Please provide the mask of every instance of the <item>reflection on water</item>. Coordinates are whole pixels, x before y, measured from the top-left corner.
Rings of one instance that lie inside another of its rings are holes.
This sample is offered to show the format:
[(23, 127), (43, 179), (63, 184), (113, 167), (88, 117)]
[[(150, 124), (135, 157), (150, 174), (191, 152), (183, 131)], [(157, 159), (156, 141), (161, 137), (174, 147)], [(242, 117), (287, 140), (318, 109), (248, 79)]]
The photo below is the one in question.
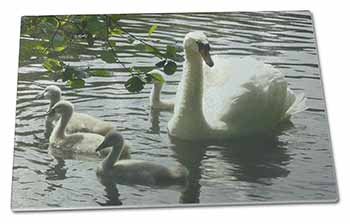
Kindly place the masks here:
[(160, 122), (159, 118), (160, 114), (161, 111), (157, 109), (151, 109), (150, 112), (150, 117), (149, 117), (151, 124), (150, 131), (155, 134), (160, 134)]
[(290, 155), (286, 153), (286, 149), (283, 144), (276, 139), (262, 139), (252, 141), (238, 142), (229, 146), (221, 152), (225, 158), (224, 161), (232, 165), (231, 173), (237, 180), (256, 183), (271, 184), (269, 181), (275, 178), (288, 176), (290, 171), (285, 167), (291, 159)]
[(174, 142), (172, 149), (175, 151), (177, 160), (182, 164), (188, 168), (190, 181), (185, 191), (181, 196), (181, 203), (199, 203), (200, 199), (200, 180), (203, 173), (201, 171), (203, 159), (208, 159), (207, 151), (219, 152), (223, 158), (220, 161), (228, 164), (227, 172), (225, 174), (226, 177), (231, 177), (236, 181), (241, 181), (271, 185), (271, 179), (288, 176), (290, 171), (285, 167), (291, 159), (290, 155), (286, 153), (286, 148), (283, 147), (283, 143), (279, 142), (277, 138), (262, 138), (252, 141), (245, 140), (232, 142), (221, 145), (212, 145), (209, 143), (203, 144), (196, 142), (190, 142), (178, 141)]
[(185, 142), (177, 141), (172, 148), (175, 151), (177, 160), (189, 170), (189, 181), (188, 185), (186, 189), (183, 193), (180, 198), (181, 203), (199, 203), (200, 191), (201, 186), (199, 182), (201, 178), (201, 163), (205, 154), (206, 150), (206, 146), (204, 144), (196, 143)]
[[(315, 39), (311, 17), (308, 12), (243, 12), (245, 13), (195, 14), (169, 14), (165, 16), (156, 14), (138, 15), (131, 15), (121, 21), (127, 29), (141, 37), (147, 38), (147, 33), (143, 30), (156, 22), (159, 28), (153, 34), (154, 44), (160, 47), (170, 43), (180, 44), (185, 34), (196, 29), (206, 31), (209, 37), (213, 53), (236, 56), (251, 55), (276, 67), (286, 75), (290, 88), (299, 93), (303, 91), (308, 99), (308, 110), (293, 117), (293, 125), (284, 126), (275, 137), (258, 139), (247, 138), (232, 142), (188, 142), (171, 140), (167, 133), (167, 123), (173, 113), (150, 110), (148, 98), (152, 87), (148, 86), (140, 94), (133, 94), (126, 91), (123, 84), (128, 74), (117, 64), (106, 64), (94, 56), (100, 52), (98, 46), (78, 52), (79, 58), (66, 62), (73, 66), (88, 67), (108, 70), (114, 74), (110, 77), (92, 77), (87, 79), (87, 87), (80, 89), (69, 89), (62, 83), (49, 81), (37, 60), (22, 61), (19, 73), (16, 118), (16, 131), (14, 155), (12, 207), (16, 209), (75, 208), (109, 206), (148, 206), (187, 203), (211, 204), (220, 203), (275, 202), (328, 201), (337, 199), (336, 184), (333, 169), (333, 157), (330, 149), (328, 126), (318, 64)], [(47, 139), (44, 135), (44, 116), (49, 102), (42, 100), (34, 100), (35, 95), (49, 84), (58, 84), (62, 88), (64, 98), (74, 103), (76, 110), (101, 118), (112, 123), (132, 145), (131, 156), (135, 159), (145, 160), (168, 166), (184, 165), (189, 171), (189, 182), (186, 188), (155, 188), (123, 185), (105, 182), (101, 184), (96, 176), (95, 170), (101, 161), (98, 157), (82, 157), (78, 159), (63, 159), (58, 156), (54, 157), (49, 153)], [(128, 46), (125, 41), (116, 36), (119, 46), (121, 59), (124, 63), (141, 67), (156, 63), (157, 59), (141, 53)], [(162, 94), (166, 98), (174, 97), (182, 72), (181, 65), (175, 75), (167, 77), (167, 83)]]
[(55, 163), (51, 166), (49, 166), (49, 170), (48, 168), (45, 173), (47, 174), (46, 180), (64, 180), (66, 177), (67, 170), (65, 166), (65, 162), (63, 159), (57, 158), (56, 160), (55, 158)]
[(102, 203), (98, 202), (99, 205), (104, 206), (117, 205), (115, 206), (122, 205), (122, 203), (119, 198), (120, 195), (116, 186), (114, 183), (109, 183), (111, 184), (104, 184), (105, 188), (106, 196), (105, 194), (106, 199), (105, 203)]

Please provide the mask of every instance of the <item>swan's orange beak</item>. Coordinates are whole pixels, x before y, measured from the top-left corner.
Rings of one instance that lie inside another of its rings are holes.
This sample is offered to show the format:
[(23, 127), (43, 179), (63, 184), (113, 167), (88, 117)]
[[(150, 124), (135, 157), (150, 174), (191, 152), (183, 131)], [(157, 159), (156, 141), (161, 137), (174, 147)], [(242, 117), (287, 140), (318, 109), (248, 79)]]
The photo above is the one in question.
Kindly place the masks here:
[(209, 52), (210, 50), (209, 44), (204, 44), (199, 47), (199, 52), (205, 62), (209, 67), (213, 67), (214, 65), (214, 63), (211, 57)]

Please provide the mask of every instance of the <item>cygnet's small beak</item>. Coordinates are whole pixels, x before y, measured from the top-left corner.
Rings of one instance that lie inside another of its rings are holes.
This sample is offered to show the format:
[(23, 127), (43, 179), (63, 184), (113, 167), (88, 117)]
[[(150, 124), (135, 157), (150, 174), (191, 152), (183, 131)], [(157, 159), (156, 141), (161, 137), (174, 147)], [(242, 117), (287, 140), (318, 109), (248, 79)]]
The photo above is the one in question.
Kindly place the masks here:
[(47, 116), (55, 113), (55, 110), (53, 109), (51, 109), (47, 111), (46, 114)]
[(213, 67), (214, 65), (214, 63), (211, 57), (209, 52), (210, 50), (209, 44), (202, 44), (200, 45), (199, 46), (199, 52), (201, 56), (205, 62), (209, 67)]
[(96, 148), (96, 150), (94, 151), (98, 152), (102, 150), (107, 147), (105, 140)]
[(35, 100), (39, 99), (43, 99), (44, 97), (44, 92), (39, 93), (38, 95), (36, 95), (34, 99), (37, 99)]

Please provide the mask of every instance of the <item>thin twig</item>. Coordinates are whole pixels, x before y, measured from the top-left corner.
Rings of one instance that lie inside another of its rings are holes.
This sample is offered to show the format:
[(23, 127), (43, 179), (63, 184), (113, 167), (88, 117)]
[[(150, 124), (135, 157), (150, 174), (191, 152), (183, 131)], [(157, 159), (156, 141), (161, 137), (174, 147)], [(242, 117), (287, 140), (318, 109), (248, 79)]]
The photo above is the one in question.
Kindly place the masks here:
[(130, 72), (132, 72), (132, 70), (130, 68), (126, 67), (126, 65), (120, 60), (111, 43), (109, 40), (109, 30), (108, 17), (106, 14), (105, 18), (106, 30), (106, 41), (115, 59), (118, 63), (122, 65), (123, 68)]
[(50, 48), (54, 47), (53, 46), (53, 43), (54, 39), (56, 36), (61, 27), (61, 23), (56, 17), (55, 19), (57, 20), (58, 24), (58, 26), (52, 36), (50, 40), (49, 39), (49, 44), (45, 50), (43, 51), (44, 55), (49, 49)]
[(79, 31), (80, 32), (82, 32), (82, 29), (79, 25), (79, 24), (69, 19), (73, 16), (69, 15), (67, 19), (62, 19), (57, 16), (53, 16), (57, 19), (56, 20), (63, 22), (69, 23), (74, 25)]
[(125, 29), (118, 23), (117, 22), (115, 23), (118, 27), (118, 28), (128, 35), (136, 40), (140, 41), (140, 42), (149, 47), (153, 49), (154, 51), (159, 53), (160, 54), (156, 54), (154, 55), (161, 59), (165, 59), (164, 58), (161, 54), (158, 49), (153, 46), (149, 44), (144, 40), (140, 38), (136, 37), (136, 36), (129, 32)]

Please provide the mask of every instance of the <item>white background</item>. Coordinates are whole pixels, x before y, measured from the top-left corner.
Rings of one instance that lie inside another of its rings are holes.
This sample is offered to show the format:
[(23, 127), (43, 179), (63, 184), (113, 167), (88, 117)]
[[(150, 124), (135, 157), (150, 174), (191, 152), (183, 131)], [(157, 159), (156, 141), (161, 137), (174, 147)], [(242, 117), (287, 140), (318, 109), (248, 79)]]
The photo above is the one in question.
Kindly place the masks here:
[[(215, 222), (257, 222), (261, 221), (272, 222), (343, 222), (349, 220), (350, 203), (350, 173), (348, 172), (350, 165), (350, 150), (348, 142), (350, 135), (348, 130), (350, 111), (349, 107), (350, 74), (349, 69), (350, 59), (349, 34), (350, 8), (345, 1), (290, 0), (290, 1), (274, 0), (216, 0), (212, 1), (198, 0), (123, 0), (106, 1), (102, 0), (58, 0), (54, 1), (44, 0), (12, 0), (1, 2), (0, 41), (0, 78), (1, 83), (0, 90), (1, 101), (0, 110), (1, 147), (0, 164), (1, 175), (0, 188), (1, 195), (0, 200), (1, 222), (9, 222), (60, 222), (64, 221), (85, 222), (99, 222), (103, 221), (120, 222), (124, 221), (133, 222), (139, 221), (166, 222), (194, 221)], [(340, 195), (340, 203), (336, 204), (292, 205), (246, 206), (235, 207), (189, 208), (90, 211), (50, 212), (15, 214), (11, 212), (10, 207), (15, 117), (16, 88), (20, 22), (20, 16), (25, 15), (104, 13), (164, 12), (225, 11), (294, 10), (300, 9), (313, 11), (316, 26), (316, 30), (321, 62), (322, 73), (328, 108)]]

